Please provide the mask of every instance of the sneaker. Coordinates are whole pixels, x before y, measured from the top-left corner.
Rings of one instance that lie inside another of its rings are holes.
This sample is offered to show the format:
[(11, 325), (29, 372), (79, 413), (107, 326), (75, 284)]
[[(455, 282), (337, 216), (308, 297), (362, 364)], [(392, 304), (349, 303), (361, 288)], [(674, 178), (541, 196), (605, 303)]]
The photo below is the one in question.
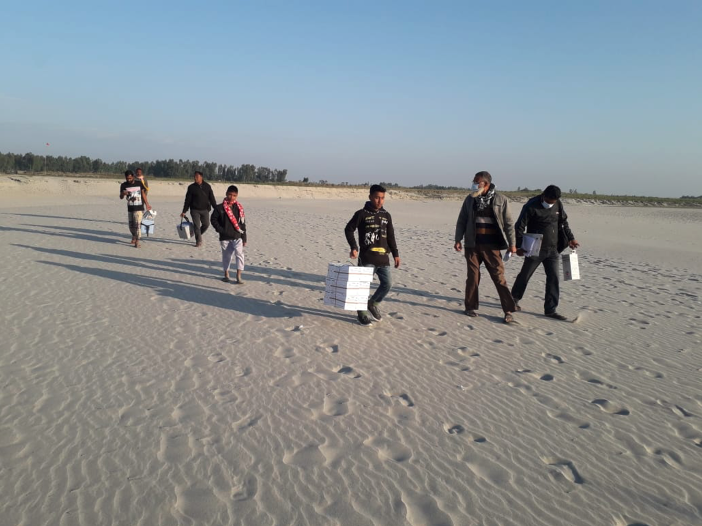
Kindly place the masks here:
[(369, 301), (368, 304), (368, 310), (375, 319), (379, 321), (383, 318), (379, 310), (378, 305), (379, 304)]
[(466, 309), (464, 312), (465, 315), (471, 317), (478, 317), (478, 313), (474, 310), (470, 309)]
[(552, 312), (554, 313), (549, 313), (545, 314), (545, 316), (556, 320), (563, 321), (567, 321), (568, 319), (567, 317), (560, 314), (556, 312)]
[(370, 325), (372, 322), (371, 318), (369, 317), (365, 314), (361, 312), (359, 312), (357, 317), (360, 324), (366, 326)]

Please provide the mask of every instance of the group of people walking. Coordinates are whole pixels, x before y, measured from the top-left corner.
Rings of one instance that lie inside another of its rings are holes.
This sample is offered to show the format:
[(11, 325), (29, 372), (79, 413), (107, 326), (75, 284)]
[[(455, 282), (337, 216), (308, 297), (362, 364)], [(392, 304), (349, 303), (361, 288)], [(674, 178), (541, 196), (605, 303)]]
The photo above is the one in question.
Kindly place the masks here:
[[(183, 219), (189, 211), (192, 216), (196, 247), (202, 247), (202, 236), (211, 225), (218, 232), (222, 254), (223, 282), (231, 282), (229, 272), (232, 261), (236, 260), (236, 284), (243, 284), (242, 273), (245, 264), (244, 251), (247, 241), (245, 214), (243, 207), (238, 201), (238, 188), (233, 185), (228, 187), (224, 201), (217, 205), (211, 186), (203, 180), (203, 174), (197, 170), (193, 175), (194, 182), (188, 187), (181, 215)], [(148, 186), (143, 177), (141, 168), (137, 168), (137, 178), (131, 170), (125, 171), (125, 181), (120, 188), (120, 199), (127, 198), (129, 228), (132, 235), (132, 244), (139, 248), (141, 236), (141, 222), (145, 210), (152, 210), (148, 200)]]
[[(552, 184), (524, 205), (516, 223), (512, 220), (507, 197), (497, 191), (488, 171), (480, 171), (473, 178), (471, 192), (464, 200), (456, 224), (453, 249), (464, 252), (467, 266), (464, 312), (469, 317), (478, 317), (479, 301), (480, 266), (485, 266), (497, 290), (506, 323), (514, 322), (513, 314), (521, 309), (519, 302), (523, 297), (529, 280), (540, 265), (544, 267), (546, 278), (544, 316), (558, 320), (567, 320), (557, 310), (559, 302), (559, 278), (558, 267), (559, 253), (567, 247), (574, 249), (580, 246), (569, 227), (566, 213), (560, 200), (561, 190)], [(386, 188), (375, 183), (370, 188), (369, 198), (364, 207), (356, 212), (345, 227), (345, 236), (350, 248), (349, 256), (358, 260), (358, 266), (372, 267), (379, 278), (379, 286), (368, 301), (367, 310), (356, 312), (359, 323), (365, 326), (382, 319), (380, 305), (392, 287), (392, 267), (400, 268), (400, 259), (391, 216), (384, 207)], [(244, 266), (244, 248), (247, 242), (246, 225), (244, 209), (238, 201), (238, 188), (233, 185), (228, 187), (224, 201), (218, 205), (210, 185), (204, 181), (202, 173), (196, 170), (193, 183), (188, 186), (181, 215), (192, 214), (196, 247), (202, 247), (202, 236), (212, 224), (219, 236), (225, 282), (231, 282), (229, 272), (232, 261), (236, 260), (236, 283), (241, 285)], [(140, 247), (140, 224), (144, 210), (150, 210), (147, 184), (137, 168), (137, 178), (131, 170), (125, 171), (125, 180), (120, 189), (120, 199), (127, 198), (129, 222), (133, 245)], [(511, 290), (505, 280), (502, 249), (511, 255), (524, 256), (522, 241), (526, 233), (542, 234), (541, 251), (526, 258)]]
[[(523, 297), (529, 280), (539, 265), (543, 265), (546, 275), (545, 315), (556, 320), (567, 320), (557, 310), (559, 299), (559, 283), (558, 264), (559, 254), (567, 245), (574, 250), (579, 245), (569, 227), (567, 216), (560, 201), (561, 191), (557, 186), (550, 185), (543, 192), (526, 203), (515, 225), (511, 217), (508, 198), (496, 191), (490, 172), (482, 171), (475, 175), (470, 193), (464, 201), (457, 220), (454, 239), (454, 250), (464, 252), (467, 263), (467, 273), (464, 304), (464, 313), (470, 317), (478, 317), (479, 301), (480, 266), (485, 266), (497, 290), (506, 323), (514, 322), (513, 313), (522, 310), (518, 303)], [(364, 208), (356, 212), (345, 228), (345, 234), (351, 250), (350, 258), (358, 258), (358, 265), (375, 268), (380, 284), (368, 302), (368, 309), (357, 313), (359, 324), (366, 325), (382, 318), (379, 305), (391, 289), (392, 283), (390, 254), (396, 269), (401, 265), (391, 216), (383, 207), (386, 189), (379, 184), (370, 187), (369, 199)], [(525, 233), (542, 234), (541, 252), (526, 258), (511, 291), (505, 280), (502, 250), (506, 250), (512, 255), (524, 256), (522, 241)], [(355, 236), (358, 231), (358, 244)]]

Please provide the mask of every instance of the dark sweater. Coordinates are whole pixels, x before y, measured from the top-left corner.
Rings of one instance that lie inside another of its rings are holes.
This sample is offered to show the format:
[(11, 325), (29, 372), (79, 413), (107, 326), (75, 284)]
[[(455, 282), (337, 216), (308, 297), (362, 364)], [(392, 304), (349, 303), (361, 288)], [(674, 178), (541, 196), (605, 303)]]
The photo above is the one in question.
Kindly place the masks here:
[[(400, 256), (397, 248), (391, 216), (385, 209), (375, 210), (369, 200), (363, 209), (357, 211), (345, 227), (345, 235), (351, 249), (359, 251), (359, 258), (363, 264), (372, 264), (376, 266), (390, 266), (388, 252), (392, 252), (393, 258)], [(360, 251), (354, 235), (357, 229), (360, 243)]]
[(219, 234), (220, 241), (242, 239), (244, 243), (247, 243), (246, 225), (245, 222), (241, 222), (241, 220), (238, 206), (232, 206), (231, 209), (236, 218), (243, 233), (241, 233), (235, 229), (224, 209), (224, 204), (219, 204), (214, 206), (213, 212), (211, 216), (211, 225)]
[(193, 183), (189, 185), (186, 193), (184, 205), (182, 213), (186, 213), (189, 209), (200, 210), (205, 210), (209, 211), (217, 205), (211, 186), (208, 183), (204, 182), (200, 185)]
[(542, 234), (543, 236), (541, 247), (541, 251), (547, 251), (556, 250), (558, 242), (558, 234), (559, 228), (563, 228), (565, 234), (569, 240), (573, 240), (574, 236), (569, 227), (566, 214), (559, 199), (552, 208), (544, 208), (541, 203), (543, 199), (543, 195), (538, 195), (527, 202), (523, 207), (515, 227), (517, 243), (517, 247), (520, 248), (524, 232)]

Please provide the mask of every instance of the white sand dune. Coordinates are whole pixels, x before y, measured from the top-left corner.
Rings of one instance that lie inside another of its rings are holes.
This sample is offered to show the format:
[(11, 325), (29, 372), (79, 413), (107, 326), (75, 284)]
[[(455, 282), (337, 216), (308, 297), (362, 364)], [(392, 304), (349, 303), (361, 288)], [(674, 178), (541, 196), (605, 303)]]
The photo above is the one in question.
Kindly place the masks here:
[[(580, 242), (581, 281), (563, 283), (560, 311), (573, 317), (573, 324), (542, 318), (543, 272), (534, 275), (515, 326), (504, 326), (495, 289), (484, 274), (480, 318), (468, 319), (461, 313), (466, 262), (451, 247), (459, 202), (385, 201), (393, 216), (403, 263), (383, 308), (384, 319), (368, 328), (356, 324), (353, 313), (325, 307), (322, 302), (326, 263), (347, 260), (343, 227), (365, 197), (318, 193), (315, 199), (290, 199), (241, 186), (250, 234), (244, 286), (222, 284), (217, 234), (208, 231), (202, 250), (178, 239), (175, 230), (185, 186), (154, 182), (149, 199), (157, 211), (156, 236), (133, 249), (115, 182), (65, 183), (63, 190), (30, 181), (19, 191), (14, 181), (0, 183), (0, 286), (4, 306), (0, 321), (0, 524), (7, 525), (478, 525), (702, 525), (702, 270), (701, 211), (568, 206), (572, 227)], [(507, 263), (508, 282), (513, 283), (520, 261)]]

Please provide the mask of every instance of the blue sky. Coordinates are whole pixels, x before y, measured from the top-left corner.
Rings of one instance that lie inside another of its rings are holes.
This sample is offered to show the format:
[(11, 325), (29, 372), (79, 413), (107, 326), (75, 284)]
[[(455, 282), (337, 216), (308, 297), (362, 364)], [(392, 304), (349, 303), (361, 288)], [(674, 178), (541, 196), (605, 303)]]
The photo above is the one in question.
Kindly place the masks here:
[(289, 179), (418, 184), (468, 185), (475, 171), (489, 170), (499, 188), (558, 186), (589, 192), (669, 196), (702, 195), (702, 155), (702, 2), (593, 1), (581, 2), (497, 2), (333, 1), (184, 2), (124, 1), (101, 6), (98, 2), (13, 0), (4, 5), (0, 52), (3, 73), (0, 85), (0, 151), (44, 153), (48, 141), (51, 155), (88, 156), (105, 160), (196, 159), (236, 165), (247, 163), (289, 169)]

